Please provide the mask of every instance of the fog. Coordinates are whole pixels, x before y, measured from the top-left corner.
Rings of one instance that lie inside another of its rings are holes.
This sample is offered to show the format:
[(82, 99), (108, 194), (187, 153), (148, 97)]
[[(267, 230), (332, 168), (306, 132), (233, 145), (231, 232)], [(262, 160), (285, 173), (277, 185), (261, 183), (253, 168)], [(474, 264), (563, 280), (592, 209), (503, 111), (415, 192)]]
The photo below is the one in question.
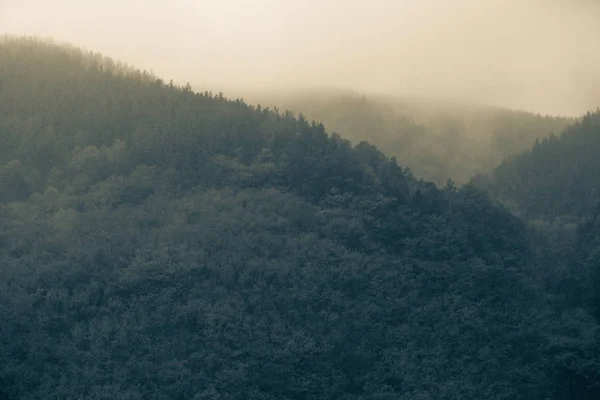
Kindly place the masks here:
[(12, 34), (41, 35), (97, 51), (181, 82), (189, 81), (201, 89), (222, 90), (227, 94), (243, 95), (245, 91), (320, 88), (339, 88), (396, 95), (468, 100), (552, 114), (575, 115), (600, 106), (600, 23), (600, 2), (592, 0), (375, 0), (367, 1), (345, 0), (104, 0), (0, 0), (0, 31)]

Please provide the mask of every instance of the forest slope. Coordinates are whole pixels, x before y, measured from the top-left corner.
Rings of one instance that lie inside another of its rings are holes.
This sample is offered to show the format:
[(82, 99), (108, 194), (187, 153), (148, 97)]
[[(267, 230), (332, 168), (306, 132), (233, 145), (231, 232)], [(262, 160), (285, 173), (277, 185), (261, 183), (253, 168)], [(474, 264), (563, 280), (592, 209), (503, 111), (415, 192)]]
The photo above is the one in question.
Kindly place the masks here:
[(0, 399), (124, 399), (469, 399), (596, 398), (598, 370), (595, 353), (599, 329), (585, 311), (567, 313), (533, 283), (526, 267), (530, 258), (525, 225), (470, 184), (458, 190), (450, 184), (442, 190), (413, 176), (366, 142), (354, 146), (337, 135), (328, 135), (322, 125), (216, 96), (175, 86), (102, 57), (33, 40), (4, 38), (0, 44), (0, 323)]
[(588, 114), (579, 122), (566, 129), (560, 136), (552, 135), (538, 142), (529, 150), (506, 160), (490, 176), (479, 176), (473, 179), (473, 183), (486, 190), (492, 198), (504, 204), (534, 226), (544, 238), (543, 245), (539, 250), (543, 262), (541, 266), (554, 291), (562, 294), (570, 304), (590, 309), (600, 321), (600, 238), (600, 149), (600, 111)]

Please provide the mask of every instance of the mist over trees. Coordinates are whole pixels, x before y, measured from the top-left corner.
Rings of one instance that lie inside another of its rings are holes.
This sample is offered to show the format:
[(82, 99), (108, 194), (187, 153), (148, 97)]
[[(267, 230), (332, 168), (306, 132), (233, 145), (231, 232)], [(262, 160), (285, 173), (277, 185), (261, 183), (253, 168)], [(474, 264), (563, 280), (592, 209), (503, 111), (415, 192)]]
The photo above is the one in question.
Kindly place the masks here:
[(579, 116), (600, 104), (600, 54), (595, 50), (600, 32), (600, 8), (594, 0), (370, 0), (285, 0), (171, 0), (167, 3), (156, 0), (114, 0), (92, 1), (58, 0), (1, 0), (0, 5), (0, 32), (50, 37), (107, 54), (183, 83), (190, 81), (205, 89), (227, 93), (269, 89), (283, 89), (291, 93), (298, 89), (331, 87), (368, 93), (388, 93), (399, 96), (420, 96), (428, 98), (451, 98), (557, 115)]
[[(99, 55), (31, 39), (2, 38), (0, 46), (0, 236), (0, 398), (13, 399), (357, 399), (597, 399), (600, 395), (600, 343), (597, 304), (590, 287), (578, 286), (597, 265), (597, 251), (596, 218), (576, 229), (571, 237), (585, 268), (574, 262), (559, 271), (559, 263), (576, 249), (537, 229), (488, 197), (496, 192), (478, 182), (458, 187), (451, 180), (439, 187), (412, 174), (401, 157), (391, 158), (367, 141), (354, 143), (299, 115), (247, 104), (208, 92), (199, 93)], [(379, 112), (367, 100), (353, 107), (370, 131)], [(596, 116), (588, 116), (570, 130), (583, 130), (590, 141), (597, 139)], [(543, 118), (517, 114), (527, 124), (546, 126)], [(570, 147), (574, 161), (579, 151), (587, 152), (588, 142)], [(392, 123), (383, 118), (383, 138)], [(352, 139), (357, 141), (376, 134), (374, 130)], [(403, 126), (422, 128), (407, 119)], [(563, 146), (539, 144), (555, 151)], [(582, 299), (572, 295), (584, 288)]]
[(433, 182), (442, 187), (450, 177), (457, 184), (465, 184), (476, 174), (490, 172), (506, 158), (517, 154), (533, 145), (536, 139), (542, 139), (552, 133), (557, 134), (563, 131), (568, 125), (576, 122), (577, 118), (556, 117), (475, 104), (427, 99), (361, 95), (356, 93), (330, 90), (295, 92), (252, 92), (243, 98), (253, 104), (271, 104), (303, 114), (310, 119), (324, 123), (326, 128), (341, 135), (355, 143), (366, 140), (382, 149), (386, 154), (397, 157), (419, 177)]

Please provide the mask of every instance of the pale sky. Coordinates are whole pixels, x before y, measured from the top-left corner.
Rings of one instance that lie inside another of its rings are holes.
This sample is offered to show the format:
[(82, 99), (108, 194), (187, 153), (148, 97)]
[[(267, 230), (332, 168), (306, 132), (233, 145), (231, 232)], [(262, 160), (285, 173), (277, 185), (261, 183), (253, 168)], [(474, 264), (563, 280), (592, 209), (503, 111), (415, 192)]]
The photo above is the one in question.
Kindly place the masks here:
[(0, 32), (44, 36), (78, 45), (153, 71), (164, 78), (193, 83), (200, 89), (221, 90), (243, 94), (244, 90), (335, 87), (367, 92), (466, 99), (554, 114), (579, 114), (600, 105), (600, 0), (212, 0), (0, 0)]

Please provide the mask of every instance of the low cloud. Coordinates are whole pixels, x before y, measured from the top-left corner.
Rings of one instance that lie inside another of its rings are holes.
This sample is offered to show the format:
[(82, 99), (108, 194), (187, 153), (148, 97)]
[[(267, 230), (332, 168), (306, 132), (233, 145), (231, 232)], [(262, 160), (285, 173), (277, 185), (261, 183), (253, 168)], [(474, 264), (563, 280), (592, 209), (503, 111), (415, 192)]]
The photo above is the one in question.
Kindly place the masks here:
[(596, 52), (600, 29), (597, 23), (600, 12), (596, 1), (538, 0), (526, 1), (508, 0), (373, 0), (368, 2), (348, 0), (224, 0), (214, 1), (174, 0), (170, 1), (106, 0), (101, 2), (78, 0), (21, 0), (0, 5), (0, 24), (9, 33), (48, 36), (96, 50), (178, 80), (194, 82), (204, 88), (242, 93), (246, 90), (319, 87), (328, 86), (371, 92), (466, 99), (555, 114), (578, 114), (600, 105), (600, 53)]

